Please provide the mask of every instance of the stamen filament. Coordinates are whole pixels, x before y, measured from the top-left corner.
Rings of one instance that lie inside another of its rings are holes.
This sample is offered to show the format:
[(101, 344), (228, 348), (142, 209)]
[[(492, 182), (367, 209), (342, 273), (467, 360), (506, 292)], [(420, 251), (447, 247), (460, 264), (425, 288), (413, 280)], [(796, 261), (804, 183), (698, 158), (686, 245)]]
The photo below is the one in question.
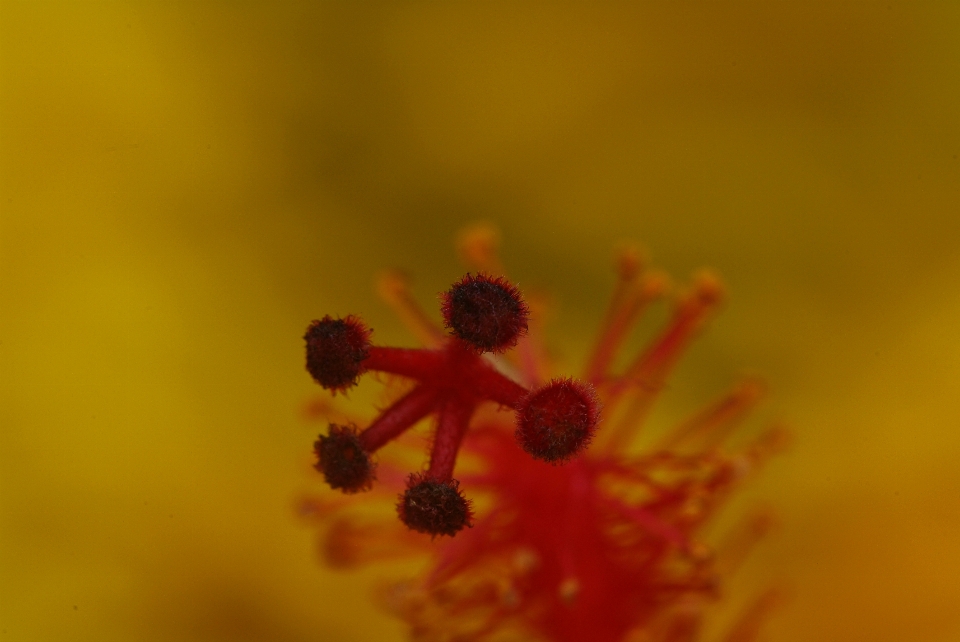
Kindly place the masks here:
[(548, 303), (543, 296), (539, 296), (535, 293), (531, 293), (528, 297), (528, 305), (531, 311), (530, 322), (530, 331), (519, 339), (517, 350), (507, 356), (516, 366), (519, 370), (524, 384), (531, 388), (539, 387), (546, 381), (550, 369), (546, 353), (541, 340), (543, 333), (543, 320), (547, 313)]
[(614, 428), (608, 432), (605, 449), (610, 452), (623, 448), (627, 440), (636, 434), (636, 426), (642, 424), (663, 387), (667, 376), (683, 352), (722, 300), (723, 289), (719, 281), (709, 273), (703, 273), (698, 276), (690, 293), (678, 301), (672, 322), (656, 341), (634, 361), (625, 374), (611, 384), (607, 403), (611, 404), (629, 390), (635, 396)]
[(689, 544), (687, 536), (672, 524), (662, 519), (655, 513), (641, 506), (629, 506), (614, 498), (608, 498), (604, 502), (622, 516), (635, 524), (647, 532), (668, 544), (682, 550), (686, 549)]
[(585, 379), (594, 383), (600, 382), (606, 378), (613, 359), (627, 335), (649, 305), (664, 295), (670, 284), (665, 274), (657, 272), (644, 276), (638, 284), (634, 279), (620, 281), (603, 324), (598, 334), (599, 339), (585, 371)]
[(723, 397), (685, 421), (667, 434), (658, 446), (661, 451), (676, 451), (688, 447), (696, 452), (702, 452), (719, 445), (734, 428), (743, 420), (762, 398), (766, 389), (760, 380), (750, 379), (740, 383)]
[(768, 619), (770, 612), (777, 608), (785, 598), (777, 588), (771, 588), (759, 596), (739, 617), (722, 642), (752, 642), (759, 637), (761, 625)]
[(461, 260), (470, 268), (474, 270), (501, 274), (505, 274), (499, 255), (500, 236), (498, 230), (490, 224), (480, 223), (462, 231), (457, 242), (457, 247)]
[(618, 393), (631, 386), (636, 386), (655, 391), (661, 387), (666, 375), (693, 338), (722, 299), (722, 287), (718, 280), (710, 274), (705, 273), (698, 276), (690, 294), (679, 301), (671, 324), (658, 340), (636, 359), (623, 376), (615, 383), (613, 392)]
[(443, 343), (446, 336), (442, 329), (430, 319), (411, 294), (409, 279), (401, 272), (394, 270), (382, 273), (377, 282), (377, 292), (381, 299), (387, 303), (411, 333), (424, 345), (429, 348), (439, 348)]

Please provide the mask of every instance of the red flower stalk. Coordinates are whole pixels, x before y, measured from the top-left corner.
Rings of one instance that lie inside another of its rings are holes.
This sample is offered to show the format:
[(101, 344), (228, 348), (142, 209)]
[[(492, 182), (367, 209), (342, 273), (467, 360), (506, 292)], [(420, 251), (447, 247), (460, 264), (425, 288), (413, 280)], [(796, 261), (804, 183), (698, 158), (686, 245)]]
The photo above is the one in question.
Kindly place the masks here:
[[(477, 344), (463, 348), (464, 334), (445, 341), (413, 302), (402, 278), (392, 274), (381, 283), (381, 292), (431, 350), (402, 352), (430, 362), (430, 369), (408, 366), (401, 372), (422, 382), (371, 425), (370, 431), (402, 404), (416, 405), (420, 417), (428, 405), (406, 400), (432, 389), (439, 418), (435, 449), (442, 433), (447, 455), (433, 455), (427, 474), (410, 476), (399, 513), (410, 529), (448, 535), (464, 516), (455, 480), (430, 476), (435, 460), (452, 470), (449, 455), (460, 446), (476, 465), (459, 479), (482, 493), (473, 528), (444, 543), (412, 538), (411, 532), (351, 513), (344, 502), (305, 501), (302, 511), (326, 525), (325, 557), (339, 567), (429, 553), (429, 569), (419, 580), (394, 585), (383, 593), (384, 604), (410, 624), (414, 639), (425, 641), (525, 639), (612, 642), (688, 642), (697, 641), (708, 606), (719, 599), (719, 585), (772, 525), (768, 514), (758, 513), (718, 545), (706, 545), (702, 531), (742, 481), (783, 444), (784, 432), (774, 426), (744, 447), (727, 453), (723, 443), (763, 395), (763, 385), (750, 379), (665, 434), (642, 455), (625, 454), (677, 360), (722, 302), (723, 290), (716, 278), (704, 273), (676, 300), (673, 316), (665, 329), (619, 373), (611, 368), (623, 342), (642, 311), (667, 291), (668, 281), (661, 273), (644, 271), (638, 254), (627, 250), (619, 258), (619, 283), (582, 381), (547, 378), (550, 366), (538, 344), (537, 301), (531, 303), (530, 331), (496, 365), (517, 373), (533, 392), (522, 390), (477, 353)], [(769, 591), (747, 608), (723, 639), (727, 642), (749, 642), (779, 598)], [(482, 228), (468, 235), (460, 250), (473, 268), (500, 270), (492, 231)], [(348, 471), (365, 468), (352, 460), (355, 438), (370, 452), (365, 433), (335, 428), (318, 444), (321, 467), (329, 483), (337, 488), (341, 467), (323, 464), (325, 440), (343, 439)], [(518, 411), (513, 426), (477, 405), (486, 398)], [(384, 461), (384, 485), (401, 484), (404, 476)], [(607, 416), (604, 430), (595, 433), (599, 398)], [(377, 348), (371, 348), (363, 367), (377, 362)], [(443, 386), (453, 374), (468, 385)], [(412, 517), (409, 504), (431, 506)], [(517, 396), (487, 392), (501, 387)], [(485, 337), (485, 346), (505, 344)]]
[(371, 331), (354, 315), (339, 320), (327, 316), (311, 324), (305, 333), (307, 369), (318, 384), (334, 393), (355, 386), (360, 375), (369, 370), (397, 375), (417, 382), (415, 387), (383, 412), (364, 430), (334, 424), (316, 441), (317, 468), (331, 487), (349, 493), (370, 489), (376, 470), (370, 456), (428, 415), (436, 414), (436, 426), (428, 469), (423, 473), (411, 474), (397, 506), (399, 517), (412, 530), (435, 535), (453, 535), (471, 523), (470, 502), (463, 496), (453, 475), (458, 453), (474, 412), (481, 403), (492, 402), (517, 411), (517, 438), (529, 455), (553, 463), (565, 461), (586, 447), (599, 421), (599, 408), (592, 385), (570, 379), (554, 380), (531, 392), (497, 370), (482, 354), (502, 352), (514, 346), (526, 331), (529, 311), (518, 289), (501, 277), (467, 274), (442, 296), (442, 314), (451, 335), (433, 349), (405, 349), (373, 346), (370, 342)]

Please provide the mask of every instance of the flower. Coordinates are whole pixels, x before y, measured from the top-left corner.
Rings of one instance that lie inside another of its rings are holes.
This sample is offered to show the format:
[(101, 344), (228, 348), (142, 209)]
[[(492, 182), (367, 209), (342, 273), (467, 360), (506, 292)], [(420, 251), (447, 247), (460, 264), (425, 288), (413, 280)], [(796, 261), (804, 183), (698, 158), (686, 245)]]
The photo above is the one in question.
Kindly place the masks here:
[[(363, 431), (334, 424), (317, 443), (318, 467), (331, 487), (349, 492), (370, 489), (373, 471), (370, 454), (432, 412), (438, 414), (429, 469), (409, 476), (397, 507), (402, 521), (413, 531), (457, 537), (441, 544), (351, 512), (345, 500), (307, 499), (301, 509), (324, 525), (326, 559), (335, 566), (346, 567), (377, 560), (429, 553), (429, 569), (416, 580), (395, 584), (382, 593), (384, 605), (410, 624), (417, 640), (492, 640), (513, 633), (525, 639), (675, 642), (697, 639), (709, 606), (719, 599), (719, 585), (772, 524), (767, 512), (749, 517), (722, 545), (707, 546), (700, 534), (736, 488), (784, 444), (784, 430), (774, 425), (745, 447), (727, 453), (723, 443), (765, 392), (760, 381), (746, 380), (669, 432), (644, 453), (630, 454), (629, 446), (661, 391), (674, 364), (721, 304), (725, 291), (716, 276), (701, 272), (677, 299), (668, 326), (620, 373), (611, 367), (628, 333), (646, 307), (666, 294), (669, 280), (660, 272), (646, 270), (636, 250), (623, 250), (618, 261), (618, 285), (582, 379), (548, 378), (549, 364), (541, 347), (534, 313), (527, 334), (527, 307), (517, 289), (503, 278), (495, 252), (496, 235), (489, 227), (470, 229), (461, 241), (461, 254), (482, 276), (467, 276), (442, 298), (446, 326), (459, 312), (460, 288), (482, 285), (485, 298), (470, 323), (485, 339), (473, 342), (455, 328), (446, 339), (412, 300), (401, 277), (386, 276), (380, 290), (429, 347), (422, 350), (364, 347), (344, 370), (374, 369), (419, 381)], [(730, 630), (728, 641), (747, 642), (778, 598), (773, 591), (763, 594)], [(345, 335), (370, 336), (355, 318), (336, 321), (328, 318), (313, 323), (307, 333), (308, 363), (317, 362), (317, 336), (330, 336), (329, 325)], [(484, 496), (483, 507), (473, 511), (458, 489), (461, 482)], [(454, 456), (461, 445), (473, 462), (453, 480)], [(404, 475), (393, 463), (384, 463), (384, 483), (395, 487)], [(504, 421), (504, 413), (478, 404), (484, 398), (516, 411), (515, 422)], [(481, 359), (482, 349), (496, 353), (519, 341), (518, 351)], [(506, 329), (507, 339), (488, 339), (490, 327)], [(345, 349), (325, 348), (334, 362)], [(345, 468), (355, 480), (340, 482)], [(342, 389), (339, 376), (328, 389)]]

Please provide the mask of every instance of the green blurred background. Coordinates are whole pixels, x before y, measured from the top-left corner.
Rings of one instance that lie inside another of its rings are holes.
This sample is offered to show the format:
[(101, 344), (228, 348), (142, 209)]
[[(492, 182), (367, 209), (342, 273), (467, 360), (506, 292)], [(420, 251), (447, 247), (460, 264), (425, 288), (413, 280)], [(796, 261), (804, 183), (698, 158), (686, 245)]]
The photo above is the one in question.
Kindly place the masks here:
[(383, 569), (347, 576), (321, 568), (310, 533), (293, 516), (294, 497), (317, 486), (308, 452), (317, 429), (301, 418), (302, 405), (317, 391), (302, 368), (302, 333), (308, 321), (325, 313), (364, 315), (382, 343), (413, 343), (372, 292), (381, 268), (401, 266), (416, 277), (416, 294), (432, 312), (436, 295), (462, 272), (451, 243), (458, 229), (477, 219), (502, 228), (505, 260), (519, 283), (549, 289), (557, 306), (549, 340), (568, 371), (582, 361), (611, 285), (611, 248), (624, 238), (641, 240), (659, 264), (681, 278), (704, 264), (724, 274), (732, 295), (726, 310), (680, 368), (658, 416), (665, 420), (691, 411), (744, 372), (760, 372), (775, 392), (759, 420), (787, 419), (795, 431), (793, 450), (773, 463), (749, 496), (777, 506), (783, 527), (766, 541), (728, 593), (735, 605), (770, 581), (787, 588), (791, 598), (767, 629), (776, 640), (960, 641), (960, 159), (960, 3), (547, 4), (543, 3), (19, 3), (5, 0), (0, 9), (0, 641), (400, 640), (404, 629), (371, 606), (366, 594)]

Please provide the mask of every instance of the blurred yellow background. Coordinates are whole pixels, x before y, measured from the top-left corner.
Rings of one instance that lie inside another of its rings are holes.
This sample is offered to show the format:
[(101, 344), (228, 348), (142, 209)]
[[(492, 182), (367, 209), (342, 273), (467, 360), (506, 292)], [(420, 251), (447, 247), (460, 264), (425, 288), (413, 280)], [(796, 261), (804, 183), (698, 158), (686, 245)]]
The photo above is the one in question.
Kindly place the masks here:
[(505, 260), (521, 285), (549, 289), (558, 304), (549, 339), (569, 371), (581, 362), (611, 286), (611, 247), (625, 237), (643, 241), (659, 264), (681, 278), (704, 264), (724, 274), (732, 295), (724, 313), (679, 369), (660, 414), (664, 419), (691, 411), (747, 370), (764, 374), (775, 394), (760, 420), (784, 418), (795, 428), (793, 450), (773, 463), (749, 497), (776, 505), (782, 522), (729, 592), (734, 604), (770, 580), (788, 588), (791, 599), (768, 627), (769, 640), (960, 641), (960, 4), (953, 3), (549, 4), (485, 3), (4, 3), (0, 13), (0, 641), (401, 640), (404, 629), (371, 606), (366, 594), (379, 573), (335, 574), (318, 565), (311, 533), (293, 519), (293, 498), (319, 483), (308, 471), (315, 428), (299, 412), (316, 389), (302, 368), (302, 332), (310, 320), (326, 313), (364, 315), (383, 344), (413, 342), (373, 294), (372, 279), (382, 267), (404, 266), (427, 309), (461, 271), (450, 241), (465, 223), (488, 219), (503, 229)]

